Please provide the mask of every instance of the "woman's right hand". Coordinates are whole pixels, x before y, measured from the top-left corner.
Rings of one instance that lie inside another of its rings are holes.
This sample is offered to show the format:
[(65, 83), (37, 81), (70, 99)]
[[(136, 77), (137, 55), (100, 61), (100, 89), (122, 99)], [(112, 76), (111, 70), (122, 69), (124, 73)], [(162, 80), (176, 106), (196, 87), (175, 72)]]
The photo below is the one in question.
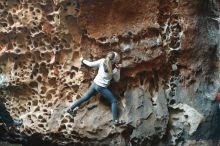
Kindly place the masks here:
[(80, 63), (83, 64), (84, 64), (83, 61), (84, 60), (83, 57), (80, 57)]
[(122, 64), (115, 64), (115, 67), (119, 69), (122, 68)]

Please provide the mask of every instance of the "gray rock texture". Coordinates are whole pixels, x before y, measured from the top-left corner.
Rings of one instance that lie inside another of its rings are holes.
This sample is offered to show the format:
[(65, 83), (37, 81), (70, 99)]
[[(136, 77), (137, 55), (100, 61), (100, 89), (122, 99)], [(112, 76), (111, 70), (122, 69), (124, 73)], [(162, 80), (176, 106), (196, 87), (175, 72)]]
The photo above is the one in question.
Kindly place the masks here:
[[(1, 0), (0, 5), (0, 98), (4, 100), (7, 108), (13, 117), (23, 119), (24, 123), (20, 130), (28, 136), (28, 146), (53, 145), (95, 145), (128, 146), (215, 146), (219, 145), (219, 127), (220, 117), (218, 104), (215, 98), (217, 89), (220, 85), (219, 75), (220, 61), (220, 49), (219, 45), (220, 35), (220, 0), (214, 0), (141, 0), (19, 0)], [(119, 83), (114, 83), (109, 87), (117, 97), (120, 110), (120, 118), (126, 121), (127, 125), (115, 128), (112, 124), (112, 116), (109, 104), (98, 94), (84, 104), (80, 106), (74, 118), (64, 113), (64, 109), (68, 107), (71, 103), (82, 97), (86, 92), (98, 70), (82, 66), (79, 59), (81, 56), (92, 61), (103, 57), (110, 51), (117, 51), (121, 57), (121, 79)]]

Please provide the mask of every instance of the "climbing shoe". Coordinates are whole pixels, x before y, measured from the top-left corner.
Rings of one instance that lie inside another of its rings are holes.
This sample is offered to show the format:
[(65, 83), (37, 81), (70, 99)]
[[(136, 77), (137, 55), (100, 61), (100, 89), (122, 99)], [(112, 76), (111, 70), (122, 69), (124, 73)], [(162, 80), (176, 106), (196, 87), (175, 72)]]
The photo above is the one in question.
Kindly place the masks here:
[(116, 126), (119, 126), (127, 124), (126, 123), (126, 122), (122, 120), (115, 120), (114, 122), (113, 120), (113, 124)]
[(65, 113), (67, 113), (73, 116), (75, 116), (77, 112), (78, 108), (77, 106), (76, 108), (72, 110), (71, 108), (67, 108), (65, 111)]
[(14, 119), (13, 124), (13, 125), (18, 127), (22, 125), (23, 123), (23, 121), (21, 120)]
[(13, 126), (8, 127), (8, 132), (9, 136), (13, 137), (17, 137), (21, 136), (21, 133), (17, 130), (16, 126), (13, 125)]

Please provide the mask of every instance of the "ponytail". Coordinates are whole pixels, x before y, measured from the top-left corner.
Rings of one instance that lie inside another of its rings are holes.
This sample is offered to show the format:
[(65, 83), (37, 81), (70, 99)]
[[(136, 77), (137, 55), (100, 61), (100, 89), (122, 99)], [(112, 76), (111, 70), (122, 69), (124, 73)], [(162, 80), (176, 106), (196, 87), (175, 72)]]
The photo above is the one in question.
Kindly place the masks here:
[(117, 52), (109, 52), (106, 57), (104, 63), (104, 71), (107, 73), (112, 74), (113, 71), (112, 71), (114, 67), (112, 66), (114, 65), (120, 61), (120, 57)]
[(105, 61), (104, 62), (104, 69), (106, 73), (112, 74), (112, 62), (109, 57), (106, 57)]
[(115, 53), (113, 52), (109, 52), (111, 53), (108, 53), (105, 59), (104, 64), (104, 71), (107, 73), (112, 74), (112, 62), (115, 57)]

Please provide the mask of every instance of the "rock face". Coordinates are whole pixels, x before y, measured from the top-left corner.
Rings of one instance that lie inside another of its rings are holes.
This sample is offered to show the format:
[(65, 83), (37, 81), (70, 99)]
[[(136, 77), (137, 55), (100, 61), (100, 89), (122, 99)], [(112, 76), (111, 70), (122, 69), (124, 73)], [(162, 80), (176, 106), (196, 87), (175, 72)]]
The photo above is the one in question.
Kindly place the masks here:
[[(48, 145), (52, 144), (65, 145), (75, 144), (80, 145), (140, 145), (159, 146), (176, 145), (180, 146), (217, 145), (219, 121), (218, 106), (215, 100), (216, 90), (219, 85), (219, 62), (220, 52), (219, 44), (220, 36), (219, 26), (220, 0), (196, 0), (192, 1), (166, 0), (143, 1), (139, 0), (40, 0), (1, 0), (0, 7), (0, 96), (5, 102), (6, 106), (14, 118), (23, 118), (24, 124), (20, 130), (30, 137), (28, 145)], [(98, 94), (85, 104), (81, 105), (74, 118), (63, 112), (65, 108), (84, 95), (96, 74), (97, 70), (80, 65), (80, 56), (92, 61), (103, 57), (110, 51), (117, 51), (121, 57), (121, 79), (119, 83), (113, 83), (110, 88), (117, 97), (120, 109), (120, 118), (125, 120), (128, 124), (123, 127), (114, 127), (111, 122), (112, 117), (109, 104)]]

